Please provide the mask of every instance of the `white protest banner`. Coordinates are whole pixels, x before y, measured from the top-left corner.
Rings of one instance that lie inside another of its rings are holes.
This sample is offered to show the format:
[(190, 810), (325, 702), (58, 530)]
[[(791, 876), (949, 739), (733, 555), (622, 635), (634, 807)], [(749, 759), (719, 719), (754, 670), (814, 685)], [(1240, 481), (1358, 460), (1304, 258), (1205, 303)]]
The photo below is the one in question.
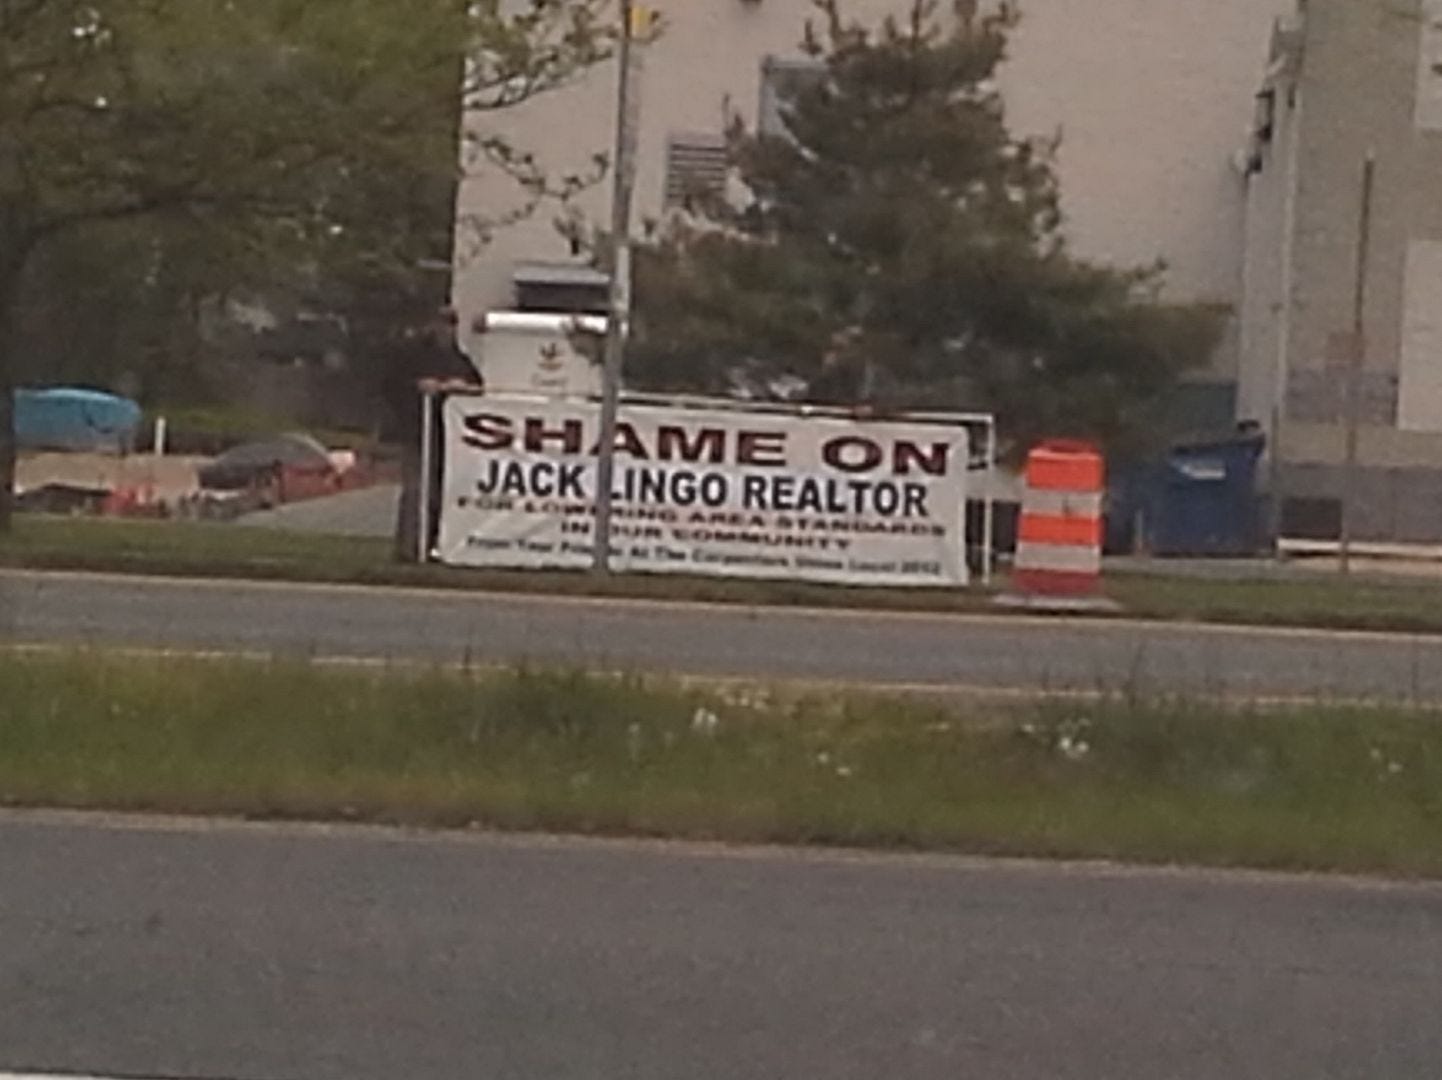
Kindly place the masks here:
[[(615, 570), (775, 578), (890, 586), (957, 586), (967, 582), (965, 520), (969, 440), (963, 425), (933, 421), (870, 421), (735, 409), (623, 404), (618, 425), (612, 556)], [(446, 399), (443, 409), (443, 473), (436, 553), (442, 562), (462, 566), (579, 569), (589, 566), (592, 548), (599, 411), (594, 402), (460, 394)]]

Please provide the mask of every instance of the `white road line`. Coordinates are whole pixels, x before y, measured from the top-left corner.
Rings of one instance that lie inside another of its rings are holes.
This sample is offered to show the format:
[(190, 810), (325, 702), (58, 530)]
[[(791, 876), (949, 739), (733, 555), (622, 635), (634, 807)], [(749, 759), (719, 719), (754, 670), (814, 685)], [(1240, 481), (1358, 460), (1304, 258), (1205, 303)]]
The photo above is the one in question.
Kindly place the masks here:
[(177, 1074), (168, 1074), (162, 1077), (155, 1077), (139, 1074), (127, 1073), (116, 1076), (106, 1076), (97, 1074), (13, 1072), (0, 1070), (0, 1080), (233, 1080), (229, 1077), (216, 1075), (188, 1077)]
[[(0, 1080), (188, 1080), (181, 1077), (169, 1077), (163, 1078), (145, 1077), (131, 1074), (121, 1077), (107, 1077), (89, 1074), (55, 1073), (16, 1073), (0, 1071)], [(206, 1078), (206, 1080), (223, 1080), (223, 1078)]]

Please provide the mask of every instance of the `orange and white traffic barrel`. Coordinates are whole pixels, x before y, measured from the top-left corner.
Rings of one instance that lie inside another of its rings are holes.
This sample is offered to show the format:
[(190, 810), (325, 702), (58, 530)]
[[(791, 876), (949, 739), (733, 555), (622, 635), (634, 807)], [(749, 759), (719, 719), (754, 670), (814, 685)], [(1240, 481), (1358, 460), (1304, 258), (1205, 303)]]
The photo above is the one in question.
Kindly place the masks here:
[(1025, 483), (1012, 580), (1022, 593), (1044, 596), (1074, 597), (1091, 595), (1099, 589), (1103, 533), (1104, 459), (1097, 449), (1088, 443), (1058, 440), (1043, 443), (1031, 450), (1026, 464)]

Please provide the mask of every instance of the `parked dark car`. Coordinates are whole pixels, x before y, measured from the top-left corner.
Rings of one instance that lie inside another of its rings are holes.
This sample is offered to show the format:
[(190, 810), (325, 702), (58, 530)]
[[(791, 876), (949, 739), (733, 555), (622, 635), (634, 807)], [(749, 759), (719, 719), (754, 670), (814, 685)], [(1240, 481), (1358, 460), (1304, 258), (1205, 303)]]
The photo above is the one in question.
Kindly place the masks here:
[(327, 472), (333, 469), (325, 447), (311, 437), (301, 434), (287, 434), (270, 439), (241, 445), (227, 451), (199, 470), (198, 477), (202, 489), (225, 491), (243, 490), (277, 482), (285, 470), (299, 470)]

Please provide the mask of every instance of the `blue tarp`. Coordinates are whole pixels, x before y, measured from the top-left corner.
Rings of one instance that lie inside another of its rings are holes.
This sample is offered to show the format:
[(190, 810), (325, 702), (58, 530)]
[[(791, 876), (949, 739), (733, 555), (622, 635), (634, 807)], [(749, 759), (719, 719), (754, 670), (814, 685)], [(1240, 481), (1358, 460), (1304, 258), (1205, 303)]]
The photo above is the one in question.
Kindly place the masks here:
[(88, 452), (125, 452), (132, 448), (142, 420), (142, 409), (132, 400), (96, 391), (68, 388), (17, 390), (15, 398), (15, 428), (18, 447), (23, 450), (54, 450)]

